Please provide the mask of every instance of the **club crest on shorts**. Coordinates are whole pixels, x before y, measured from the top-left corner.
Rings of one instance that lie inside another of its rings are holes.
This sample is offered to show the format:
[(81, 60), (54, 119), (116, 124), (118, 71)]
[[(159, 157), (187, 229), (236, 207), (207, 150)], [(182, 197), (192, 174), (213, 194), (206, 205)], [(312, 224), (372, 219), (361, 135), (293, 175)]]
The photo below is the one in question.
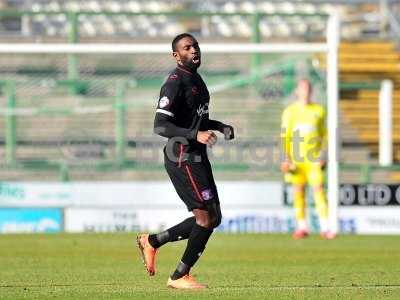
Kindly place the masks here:
[(206, 201), (212, 199), (214, 197), (213, 193), (211, 189), (208, 189), (201, 191), (202, 198)]
[(160, 108), (164, 108), (169, 105), (170, 101), (168, 98), (168, 97), (165, 96), (163, 97), (159, 100), (159, 106)]

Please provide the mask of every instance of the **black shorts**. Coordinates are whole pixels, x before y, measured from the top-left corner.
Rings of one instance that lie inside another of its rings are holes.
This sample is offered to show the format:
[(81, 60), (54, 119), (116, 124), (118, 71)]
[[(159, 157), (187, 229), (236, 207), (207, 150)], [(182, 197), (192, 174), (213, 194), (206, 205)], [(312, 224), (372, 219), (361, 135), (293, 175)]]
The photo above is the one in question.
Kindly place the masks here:
[(219, 204), (218, 194), (212, 172), (211, 165), (206, 154), (201, 156), (201, 162), (195, 162), (189, 159), (185, 161), (174, 162), (167, 158), (164, 150), (164, 162), (166, 170), (179, 196), (185, 204), (190, 212), (194, 209), (207, 209), (207, 205), (214, 203)]

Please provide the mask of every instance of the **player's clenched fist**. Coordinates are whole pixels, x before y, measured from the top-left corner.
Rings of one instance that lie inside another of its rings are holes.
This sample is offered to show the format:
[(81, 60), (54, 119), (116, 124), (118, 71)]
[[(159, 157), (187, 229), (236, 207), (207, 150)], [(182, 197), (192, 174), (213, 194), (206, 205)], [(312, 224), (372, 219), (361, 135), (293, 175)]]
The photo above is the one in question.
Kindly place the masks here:
[(232, 126), (224, 124), (222, 127), (222, 131), (221, 131), (224, 135), (225, 140), (230, 140), (234, 139), (235, 135), (234, 137), (234, 128)]
[(214, 132), (210, 131), (199, 131), (197, 134), (197, 141), (203, 144), (206, 144), (211, 147), (212, 146), (217, 142), (217, 137)]

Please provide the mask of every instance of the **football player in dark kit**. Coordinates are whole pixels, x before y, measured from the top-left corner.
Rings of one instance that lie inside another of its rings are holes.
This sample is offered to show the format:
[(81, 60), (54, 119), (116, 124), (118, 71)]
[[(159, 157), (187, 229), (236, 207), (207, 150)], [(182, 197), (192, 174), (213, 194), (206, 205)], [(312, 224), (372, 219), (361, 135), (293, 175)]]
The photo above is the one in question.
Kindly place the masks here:
[(150, 276), (155, 275), (155, 263), (157, 251), (165, 243), (188, 239), (187, 245), (183, 255), (175, 270), (168, 279), (167, 286), (180, 289), (197, 289), (206, 288), (206, 286), (197, 282), (189, 272), (204, 250), (208, 240), (214, 230), (221, 222), (221, 213), (217, 190), (207, 155), (207, 147), (216, 144), (217, 137), (213, 131), (223, 132), (226, 140), (234, 139), (233, 127), (214, 120), (209, 120), (209, 92), (197, 70), (201, 63), (201, 53), (197, 40), (191, 35), (186, 32), (175, 37), (172, 43), (173, 56), (176, 60), (177, 66), (169, 75), (161, 90), (154, 123), (154, 132), (169, 139), (164, 151), (165, 168), (179, 196), (194, 216), (158, 234), (142, 234), (137, 237), (138, 246), (146, 268)]

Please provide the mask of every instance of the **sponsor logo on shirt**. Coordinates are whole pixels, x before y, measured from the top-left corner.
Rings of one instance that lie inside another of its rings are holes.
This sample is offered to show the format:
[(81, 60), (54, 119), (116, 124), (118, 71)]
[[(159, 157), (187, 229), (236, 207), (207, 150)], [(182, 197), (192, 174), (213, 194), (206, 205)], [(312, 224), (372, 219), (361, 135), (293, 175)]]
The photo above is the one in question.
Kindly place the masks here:
[(294, 131), (298, 131), (300, 135), (306, 135), (312, 133), (316, 131), (316, 127), (312, 124), (297, 124), (299, 125), (295, 126)]
[(199, 115), (200, 117), (205, 114), (208, 114), (209, 113), (209, 109), (208, 108), (209, 104), (207, 102), (206, 104), (200, 105), (198, 109), (197, 110), (198, 117)]

